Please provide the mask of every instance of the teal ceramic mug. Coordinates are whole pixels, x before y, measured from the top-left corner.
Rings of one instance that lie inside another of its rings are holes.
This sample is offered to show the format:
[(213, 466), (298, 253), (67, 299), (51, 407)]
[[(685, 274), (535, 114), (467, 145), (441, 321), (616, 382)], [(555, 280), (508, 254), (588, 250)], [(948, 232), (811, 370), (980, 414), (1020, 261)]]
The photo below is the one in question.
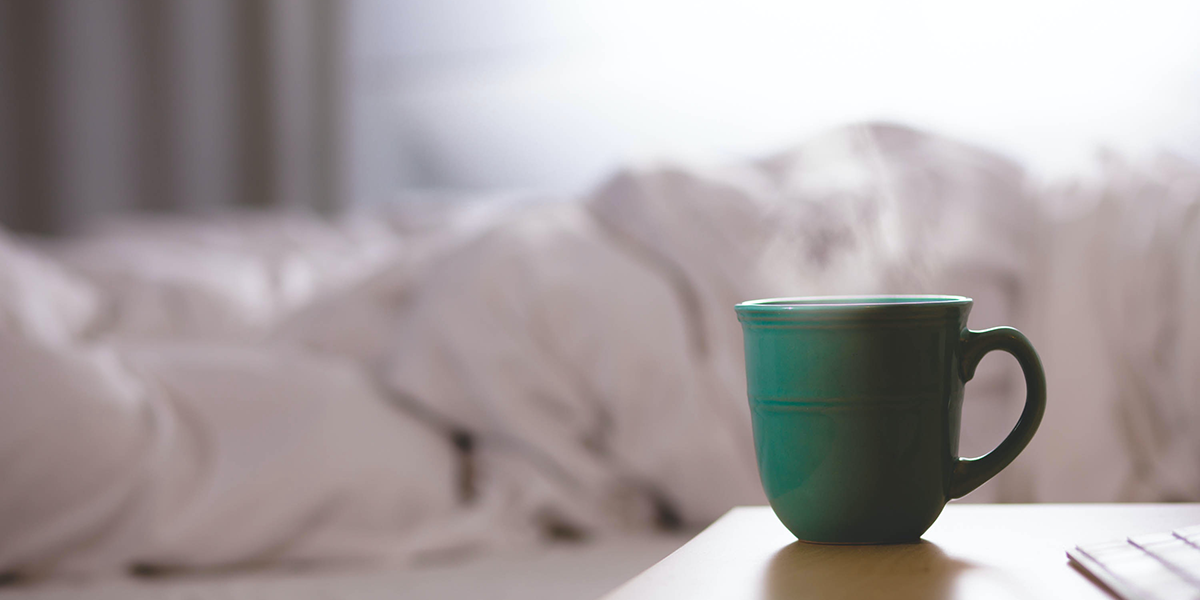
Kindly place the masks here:
[[(749, 403), (761, 481), (772, 508), (785, 526), (801, 540), (822, 543), (891, 543), (917, 540), (936, 519), (948, 501), (969, 493), (1003, 469), (1025, 448), (1037, 429), (1045, 409), (1045, 378), (1038, 356), (1024, 335), (1009, 326), (974, 332), (964, 328), (973, 300), (957, 296), (867, 296), (795, 298), (750, 301), (737, 305), (736, 312), (743, 327)], [(996, 449), (981, 458), (961, 458), (957, 455), (964, 384), (970, 380), (981, 357), (994, 349), (1012, 353), (1024, 371), (1027, 393), (1024, 409), (1014, 429)]]

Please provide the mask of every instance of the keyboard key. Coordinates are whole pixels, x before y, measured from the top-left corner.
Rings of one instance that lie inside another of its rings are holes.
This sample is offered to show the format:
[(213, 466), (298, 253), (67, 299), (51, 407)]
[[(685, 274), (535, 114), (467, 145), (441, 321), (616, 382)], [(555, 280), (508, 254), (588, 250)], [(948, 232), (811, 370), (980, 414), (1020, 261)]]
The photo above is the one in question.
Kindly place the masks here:
[(1190, 527), (1181, 529), (1175, 531), (1174, 535), (1179, 538), (1187, 541), (1197, 546), (1200, 546), (1200, 525)]
[(1133, 591), (1136, 598), (1154, 599), (1163, 598), (1200, 598), (1200, 591), (1188, 581), (1157, 559), (1126, 542), (1125, 546), (1133, 552), (1109, 549), (1097, 556), (1091, 554), (1086, 547), (1080, 549), (1103, 567), (1113, 577), (1122, 583), (1123, 587)]
[(1128, 600), (1142, 599), (1150, 600), (1186, 598), (1200, 600), (1200, 525), (1171, 532), (1139, 536), (1125, 540), (1080, 546), (1068, 553), (1081, 566), (1090, 571), (1117, 593)]
[(1178, 574), (1200, 589), (1200, 549), (1171, 534), (1157, 534), (1152, 536), (1142, 536), (1130, 539), (1131, 543), (1137, 546), (1150, 555), (1164, 563)]

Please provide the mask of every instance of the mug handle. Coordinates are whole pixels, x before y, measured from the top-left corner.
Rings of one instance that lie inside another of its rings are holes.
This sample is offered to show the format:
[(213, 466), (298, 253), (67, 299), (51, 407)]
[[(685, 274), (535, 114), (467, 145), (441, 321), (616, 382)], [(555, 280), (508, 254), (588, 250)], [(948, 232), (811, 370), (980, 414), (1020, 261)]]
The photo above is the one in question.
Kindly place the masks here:
[(966, 383), (974, 376), (976, 368), (983, 356), (994, 350), (1003, 350), (1016, 358), (1024, 374), (1026, 386), (1026, 402), (1018, 421), (1006, 438), (992, 451), (979, 458), (957, 458), (952, 472), (949, 498), (959, 498), (974, 490), (991, 478), (1012, 462), (1031, 440), (1041, 421), (1045, 410), (1046, 396), (1046, 385), (1044, 373), (1039, 357), (1026, 337), (1014, 327), (997, 327), (980, 331), (963, 330), (960, 340), (962, 381)]

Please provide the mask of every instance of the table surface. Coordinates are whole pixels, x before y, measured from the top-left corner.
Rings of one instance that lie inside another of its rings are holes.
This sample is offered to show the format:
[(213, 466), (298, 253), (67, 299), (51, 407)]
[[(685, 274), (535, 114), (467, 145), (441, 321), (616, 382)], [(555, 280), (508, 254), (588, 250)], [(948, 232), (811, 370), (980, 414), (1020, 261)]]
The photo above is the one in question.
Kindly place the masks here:
[(950, 504), (919, 543), (869, 546), (828, 546), (798, 542), (767, 507), (740, 507), (732, 510), (677, 551), (606, 596), (606, 600), (690, 599), (877, 598), (970, 599), (1047, 598), (1112, 599), (1106, 590), (1070, 565), (1064, 551), (1080, 544), (1095, 543), (1200, 524), (1200, 504), (1064, 504), (996, 505)]

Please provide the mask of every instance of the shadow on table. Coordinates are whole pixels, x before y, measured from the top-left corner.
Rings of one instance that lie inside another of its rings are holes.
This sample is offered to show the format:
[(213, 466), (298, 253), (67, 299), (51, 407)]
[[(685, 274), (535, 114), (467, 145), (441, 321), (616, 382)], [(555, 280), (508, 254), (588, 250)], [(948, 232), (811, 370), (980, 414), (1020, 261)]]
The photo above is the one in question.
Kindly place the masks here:
[(783, 548), (771, 560), (768, 567), (765, 597), (774, 600), (794, 598), (916, 598), (934, 600), (952, 597), (955, 581), (961, 573), (975, 566), (970, 563), (949, 557), (935, 544), (923, 540), (909, 544), (854, 546), (818, 545), (798, 541)]

